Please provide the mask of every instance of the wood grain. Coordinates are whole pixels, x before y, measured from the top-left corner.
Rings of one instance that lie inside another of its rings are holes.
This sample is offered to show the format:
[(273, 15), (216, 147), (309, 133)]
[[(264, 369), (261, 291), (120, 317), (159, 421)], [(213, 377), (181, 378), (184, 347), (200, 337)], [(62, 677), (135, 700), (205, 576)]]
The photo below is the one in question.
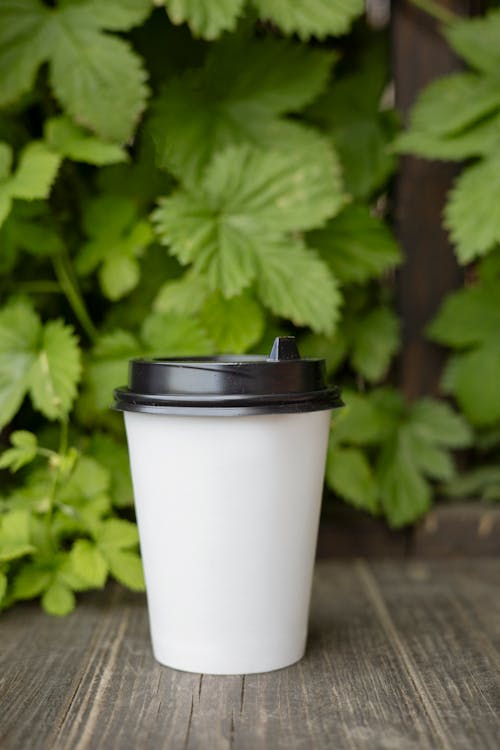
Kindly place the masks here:
[(145, 599), (116, 587), (97, 594), (84, 596), (76, 612), (66, 619), (49, 618), (33, 605), (24, 605), (4, 614), (0, 620), (0, 750), (126, 750), (130, 748), (210, 750), (320, 750), (334, 748), (350, 750), (498, 750), (500, 734), (500, 564), (496, 559), (448, 562), (321, 562), (317, 567), (312, 604), (310, 634), (306, 657), (294, 667), (262, 675), (218, 677), (177, 672), (154, 663), (150, 647)]

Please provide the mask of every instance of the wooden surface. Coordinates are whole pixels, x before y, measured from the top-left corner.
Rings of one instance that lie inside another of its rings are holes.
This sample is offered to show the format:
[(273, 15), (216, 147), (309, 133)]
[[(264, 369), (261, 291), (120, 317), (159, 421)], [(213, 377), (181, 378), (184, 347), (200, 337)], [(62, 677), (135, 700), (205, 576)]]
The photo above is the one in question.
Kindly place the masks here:
[(331, 501), (324, 504), (324, 516), (321, 523), (318, 544), (318, 557), (323, 558), (334, 558), (349, 559), (355, 556), (373, 559), (401, 558), (438, 559), (453, 557), (500, 557), (500, 504), (482, 503), (471, 499), (469, 503), (439, 502), (414, 526), (399, 530), (390, 530), (384, 521), (343, 503)]
[(317, 565), (307, 655), (298, 665), (274, 673), (241, 677), (202, 676), (174, 671), (156, 664), (151, 655), (144, 597), (117, 589), (84, 596), (76, 612), (66, 619), (49, 618), (31, 604), (4, 613), (0, 621), (0, 750), (168, 749), (237, 750), (344, 750), (497, 750), (500, 745), (500, 561), (494, 560), (451, 562), (323, 562)]

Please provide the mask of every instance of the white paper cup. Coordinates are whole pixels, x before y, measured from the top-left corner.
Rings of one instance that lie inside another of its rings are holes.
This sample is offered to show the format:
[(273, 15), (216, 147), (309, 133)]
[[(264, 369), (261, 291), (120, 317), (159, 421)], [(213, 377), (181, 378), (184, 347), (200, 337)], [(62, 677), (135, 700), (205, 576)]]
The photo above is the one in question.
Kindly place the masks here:
[[(126, 409), (123, 390), (116, 392), (124, 411), (145, 577), (154, 657), (167, 666), (196, 673), (235, 674), (262, 672), (285, 667), (299, 660), (304, 652), (331, 409), (340, 404), (337, 391), (330, 390), (330, 406), (323, 400), (321, 408), (306, 411), (261, 413), (256, 406), (219, 406), (178, 406), (135, 402), (136, 409)], [(270, 363), (274, 361), (262, 358), (259, 364)]]

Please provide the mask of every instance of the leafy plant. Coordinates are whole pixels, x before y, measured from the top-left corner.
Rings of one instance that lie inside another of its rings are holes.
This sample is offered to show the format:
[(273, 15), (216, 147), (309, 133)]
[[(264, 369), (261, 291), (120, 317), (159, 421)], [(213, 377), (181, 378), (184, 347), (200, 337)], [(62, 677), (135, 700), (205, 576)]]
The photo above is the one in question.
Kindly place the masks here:
[[(500, 228), (497, 200), (499, 175), (500, 121), (500, 96), (497, 83), (499, 55), (497, 40), (500, 29), (500, 11), (494, 8), (481, 18), (460, 19), (447, 12), (442, 32), (453, 49), (471, 69), (437, 79), (423, 91), (412, 110), (409, 130), (398, 136), (397, 149), (429, 158), (466, 162), (448, 196), (444, 214), (444, 225), (449, 230), (460, 264), (476, 263), (474, 271), (469, 273), (466, 288), (451, 294), (445, 301), (428, 330), (430, 338), (454, 350), (443, 373), (442, 388), (454, 397), (470, 422), (479, 429), (494, 428), (500, 422), (500, 399), (496, 385), (500, 376), (500, 347), (498, 337), (500, 322), (499, 294), (500, 290)], [(495, 467), (485, 466), (449, 484), (451, 495), (476, 489), (478, 493), (492, 499), (496, 492), (482, 489), (495, 474)]]
[[(386, 377), (399, 344), (399, 325), (391, 306), (390, 274), (401, 255), (384, 218), (384, 191), (396, 164), (390, 145), (398, 126), (394, 112), (381, 106), (388, 76), (385, 42), (358, 23), (351, 50), (342, 56), (335, 36), (347, 33), (364, 8), (361, 0), (272, 0), (170, 0), (154, 4), (149, 0), (3, 0), (0, 11), (0, 420), (6, 449), (0, 458), (0, 468), (7, 471), (0, 507), (0, 607), (37, 596), (48, 613), (65, 614), (75, 606), (75, 592), (104, 585), (109, 575), (138, 591), (143, 585), (122, 420), (109, 409), (113, 388), (125, 382), (129, 357), (165, 354), (173, 356), (266, 350), (275, 331), (299, 334), (303, 351), (326, 356), (331, 376), (353, 386), (377, 386)], [(394, 391), (376, 388), (371, 395), (348, 394), (349, 410), (334, 421), (328, 472), (329, 484), (349, 502), (384, 515), (394, 526), (411, 522), (430, 505), (430, 479), (447, 480), (454, 474), (448, 450), (466, 443), (467, 428), (447, 407), (425, 401), (408, 408)], [(359, 417), (359, 409), (376, 413), (376, 430)]]
[(430, 84), (422, 93), (412, 111), (409, 130), (398, 138), (397, 145), (400, 151), (411, 152), (428, 158), (470, 162), (457, 179), (449, 197), (445, 211), (445, 226), (449, 229), (460, 262), (467, 263), (492, 251), (500, 241), (500, 227), (495, 197), (498, 189), (499, 173), (498, 165), (500, 140), (500, 93), (497, 83), (499, 54), (497, 41), (500, 30), (500, 9), (490, 11), (484, 18), (456, 19), (443, 28), (443, 32), (452, 49), (465, 60), (472, 70), (442, 77)]
[(410, 406), (405, 404), (401, 395), (393, 389), (378, 388), (366, 396), (347, 391), (344, 396), (348, 406), (334, 418), (330, 437), (327, 481), (332, 490), (345, 497), (354, 505), (374, 513), (385, 515), (391, 526), (398, 527), (415, 521), (431, 504), (430, 480), (449, 481), (455, 476), (455, 468), (449, 453), (450, 448), (462, 448), (470, 444), (471, 434), (466, 422), (446, 404), (430, 399), (423, 399)]

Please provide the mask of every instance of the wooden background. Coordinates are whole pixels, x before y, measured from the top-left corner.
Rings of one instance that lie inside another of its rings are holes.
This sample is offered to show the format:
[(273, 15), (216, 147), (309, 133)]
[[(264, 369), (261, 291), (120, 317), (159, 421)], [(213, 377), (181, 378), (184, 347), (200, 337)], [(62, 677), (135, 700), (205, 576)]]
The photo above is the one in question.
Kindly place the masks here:
[[(439, 383), (446, 354), (444, 349), (426, 339), (425, 330), (447, 295), (464, 283), (464, 272), (457, 262), (442, 223), (442, 213), (448, 191), (459, 170), (459, 165), (404, 156), (401, 160), (392, 195), (392, 211), (395, 230), (404, 254), (404, 261), (396, 276), (396, 300), (402, 327), (402, 348), (392, 375), (393, 384), (399, 386), (409, 401), (419, 397), (440, 395)], [(415, 528), (396, 532), (389, 530), (383, 522), (335, 503), (327, 503), (319, 537), (319, 556), (343, 558), (358, 554), (368, 557), (432, 557), (496, 555), (500, 553), (500, 509), (476, 503), (472, 497), (469, 505), (439, 505)], [(391, 15), (391, 43), (396, 105), (403, 124), (407, 123), (410, 110), (420, 91), (435, 78), (462, 68), (461, 62), (445, 42), (434, 19), (407, 0), (393, 0)], [(485, 12), (486, 0), (439, 0), (439, 4), (464, 17)]]
[[(402, 321), (403, 343), (397, 369), (397, 382), (409, 399), (424, 395), (438, 395), (439, 381), (445, 354), (444, 350), (425, 339), (425, 327), (435, 315), (443, 299), (449, 292), (462, 284), (463, 273), (456, 261), (446, 233), (442, 227), (442, 212), (450, 185), (459, 170), (455, 164), (423, 160), (408, 156), (402, 158), (393, 194), (395, 231), (403, 249), (405, 259), (397, 278), (397, 302)], [(409, 111), (420, 90), (434, 79), (461, 68), (461, 64), (444, 40), (435, 21), (408, 1), (394, 0), (392, 6), (391, 43), (392, 50), (396, 105), (401, 114), (403, 124), (407, 123)], [(479, 0), (439, 0), (439, 4), (463, 16), (474, 15), (483, 10), (484, 2)]]

